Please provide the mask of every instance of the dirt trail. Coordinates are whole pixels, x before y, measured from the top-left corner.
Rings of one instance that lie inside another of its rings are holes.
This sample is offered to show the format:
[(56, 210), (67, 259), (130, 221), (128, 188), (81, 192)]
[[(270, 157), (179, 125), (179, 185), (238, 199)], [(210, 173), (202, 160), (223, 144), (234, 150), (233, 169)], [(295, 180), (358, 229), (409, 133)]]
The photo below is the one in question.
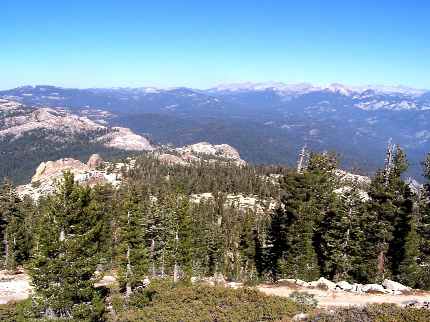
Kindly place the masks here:
[(287, 297), (295, 291), (304, 292), (315, 295), (315, 298), (318, 302), (318, 307), (343, 306), (363, 306), (368, 304), (383, 303), (391, 303), (400, 305), (405, 302), (413, 300), (420, 301), (430, 301), (430, 292), (417, 291), (413, 294), (403, 295), (377, 294), (357, 294), (341, 291), (333, 291), (298, 287), (296, 288), (286, 286), (270, 285), (260, 285), (257, 289), (266, 294)]
[[(266, 284), (256, 287), (265, 294), (287, 297), (295, 291), (306, 292), (314, 295), (320, 307), (339, 306), (359, 306), (374, 303), (392, 303), (400, 305), (407, 301), (415, 300), (420, 302), (425, 301), (430, 301), (430, 292), (418, 291), (410, 295), (368, 294), (357, 294), (340, 291), (330, 291), (293, 286)], [(9, 302), (25, 300), (30, 295), (31, 291), (30, 280), (28, 275), (24, 273), (20, 273), (11, 275), (4, 271), (0, 271), (0, 304), (5, 304)], [(106, 276), (97, 284), (102, 285), (107, 285), (115, 282), (115, 277), (111, 276)], [(241, 287), (242, 283), (230, 283), (229, 287)]]

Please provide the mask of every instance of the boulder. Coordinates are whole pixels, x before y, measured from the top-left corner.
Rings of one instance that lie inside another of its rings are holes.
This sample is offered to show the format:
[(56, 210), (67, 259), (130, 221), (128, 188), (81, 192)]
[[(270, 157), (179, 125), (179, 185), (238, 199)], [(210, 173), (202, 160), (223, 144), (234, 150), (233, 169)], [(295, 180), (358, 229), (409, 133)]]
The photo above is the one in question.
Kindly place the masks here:
[(295, 282), (295, 284), (303, 287), (308, 287), (311, 285), (307, 282), (299, 279), (296, 279)]
[(363, 285), (362, 284), (354, 283), (352, 286), (351, 292), (360, 293), (364, 292), (362, 290)]
[(309, 314), (301, 313), (297, 314), (292, 318), (292, 321), (307, 321), (309, 318)]
[(63, 171), (69, 170), (75, 173), (77, 171), (84, 171), (88, 170), (88, 166), (78, 160), (70, 158), (65, 158), (56, 161), (52, 161), (42, 162), (38, 167), (35, 174), (32, 178), (31, 182), (35, 182), (47, 179), (51, 177), (58, 177), (62, 176)]
[(411, 288), (394, 281), (387, 279), (385, 279), (382, 284), (386, 289), (395, 292), (402, 292), (411, 291)]
[(104, 161), (99, 154), (92, 154), (89, 159), (87, 163), (87, 166), (91, 169), (96, 169), (96, 168), (104, 163)]
[(362, 286), (361, 290), (366, 293), (371, 292), (375, 292), (386, 293), (387, 291), (382, 285), (376, 284), (367, 284), (363, 286)]
[(336, 284), (336, 288), (339, 288), (340, 290), (347, 291), (352, 291), (354, 287), (354, 286), (349, 283), (350, 282), (345, 281), (341, 281), (337, 283)]
[(334, 290), (336, 287), (336, 283), (332, 282), (328, 280), (323, 277), (321, 277), (317, 282), (317, 287), (326, 289), (330, 290)]
[(313, 288), (319, 287), (318, 286), (318, 281), (311, 281), (310, 283), (309, 281), (309, 286)]

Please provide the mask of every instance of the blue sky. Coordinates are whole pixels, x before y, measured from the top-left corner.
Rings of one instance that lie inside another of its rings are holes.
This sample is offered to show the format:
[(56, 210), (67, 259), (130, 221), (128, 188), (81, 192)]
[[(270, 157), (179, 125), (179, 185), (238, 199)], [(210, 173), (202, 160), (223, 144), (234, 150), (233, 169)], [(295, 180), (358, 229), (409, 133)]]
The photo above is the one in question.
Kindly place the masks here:
[(69, 87), (153, 86), (188, 86), (204, 88), (221, 83), (253, 81), (313, 82), (323, 84), (335, 82), (358, 85), (367, 84), (402, 84), (420, 88), (430, 88), (430, 2), (423, 0), (302, 1), (272, 0), (156, 1), (98, 0), (48, 1), (0, 0), (0, 88), (8, 88), (28, 84), (52, 84)]

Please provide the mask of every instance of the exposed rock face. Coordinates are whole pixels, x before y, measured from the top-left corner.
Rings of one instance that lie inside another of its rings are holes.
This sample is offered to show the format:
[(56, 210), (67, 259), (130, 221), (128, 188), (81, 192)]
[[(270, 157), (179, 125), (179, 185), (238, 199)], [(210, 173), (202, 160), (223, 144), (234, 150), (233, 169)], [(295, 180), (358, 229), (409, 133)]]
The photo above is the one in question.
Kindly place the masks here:
[(131, 151), (151, 151), (155, 148), (150, 144), (149, 140), (142, 136), (136, 134), (127, 128), (119, 127), (114, 127), (112, 132), (105, 135), (97, 139), (97, 141), (105, 142), (104, 143), (105, 146), (124, 150)]
[[(135, 159), (129, 159), (127, 163), (114, 163), (104, 162), (100, 155), (96, 154), (91, 156), (86, 164), (74, 159), (66, 158), (55, 161), (42, 162), (37, 169), (31, 181), (31, 184), (19, 186), (17, 189), (20, 196), (29, 195), (36, 200), (41, 196), (52, 193), (56, 188), (55, 181), (62, 178), (64, 171), (68, 170), (72, 172), (79, 183), (91, 186), (98, 184), (109, 183), (117, 187), (122, 181), (121, 169), (129, 169), (133, 167), (135, 163)], [(146, 139), (135, 134), (128, 129), (120, 128), (116, 128), (115, 135), (107, 135), (103, 136), (103, 140), (110, 142), (113, 146), (127, 150), (140, 150), (151, 151), (154, 149)], [(226, 199), (226, 205), (230, 206), (234, 205), (244, 209), (252, 209), (259, 212), (274, 208), (275, 204), (273, 200), (267, 201), (258, 200), (254, 196), (228, 195)], [(181, 154), (176, 151), (184, 148), (180, 148), (172, 151), (172, 154), (166, 153), (159, 154), (159, 151), (154, 151), (152, 155), (164, 163), (191, 166), (193, 162), (201, 160), (201, 154), (193, 154), (192, 149), (183, 149), (187, 151)], [(232, 148), (227, 145), (222, 145), (225, 151), (236, 151), (235, 153), (231, 152), (224, 154), (235, 158), (226, 160), (231, 160), (237, 164), (244, 164), (245, 162), (238, 157), (237, 151)], [(217, 155), (207, 154), (203, 160), (209, 162), (224, 162), (225, 156), (222, 160), (218, 159), (219, 153)], [(203, 198), (214, 198), (210, 193), (207, 197), (203, 194), (192, 197), (198, 202)], [(217, 150), (207, 143), (202, 144), (211, 151)], [(112, 168), (115, 170), (107, 172), (106, 168)], [(99, 169), (101, 165), (103, 169)]]
[(3, 100), (0, 103), (0, 117), (0, 138), (7, 137), (11, 140), (16, 139), (28, 133), (38, 130), (46, 130), (51, 131), (48, 137), (55, 142), (63, 142), (79, 134), (90, 134), (92, 142), (99, 142), (108, 147), (130, 151), (152, 151), (154, 148), (145, 137), (135, 134), (129, 128), (115, 127), (111, 128), (90, 119), (86, 116), (80, 116), (69, 112), (60, 108), (25, 108), (22, 104), (11, 101)]
[(347, 183), (356, 183), (365, 185), (369, 185), (371, 183), (371, 179), (369, 177), (355, 174), (354, 174), (340, 169), (336, 169), (334, 172), (335, 174), (342, 182)]
[(80, 161), (70, 158), (65, 158), (56, 161), (52, 161), (42, 162), (36, 170), (36, 172), (31, 181), (33, 183), (38, 181), (50, 179), (52, 177), (60, 175), (65, 171), (68, 170), (75, 172), (85, 171), (89, 170), (89, 167)]
[(237, 165), (241, 166), (247, 163), (243, 160), (242, 160), (239, 153), (236, 149), (231, 146), (227, 144), (213, 145), (207, 142), (201, 142), (194, 144), (175, 149), (180, 154), (182, 159), (188, 162), (198, 161), (200, 156), (207, 156), (222, 159), (233, 162)]
[(91, 155), (86, 165), (91, 169), (95, 169), (99, 166), (103, 164), (104, 162), (100, 155), (98, 154), (95, 154)]
[(348, 291), (352, 291), (354, 287), (354, 286), (349, 283), (346, 281), (341, 281), (336, 284), (336, 287), (342, 289), (340, 290)]
[(12, 111), (22, 108), (22, 104), (17, 102), (4, 99), (0, 99), (0, 112), (6, 113)]
[(366, 292), (364, 293), (371, 292), (375, 292), (386, 293), (387, 291), (382, 285), (376, 284), (366, 284), (361, 288), (362, 292)]
[(411, 291), (411, 288), (401, 284), (401, 283), (396, 282), (391, 280), (385, 279), (382, 284), (385, 288), (394, 292), (396, 291), (403, 292)]
[(360, 294), (365, 293), (377, 293), (395, 295), (403, 295), (414, 290), (397, 282), (385, 279), (382, 285), (378, 284), (368, 284), (364, 285), (355, 283), (351, 284), (346, 281), (340, 281), (336, 283), (328, 280), (322, 277), (316, 281), (307, 282), (297, 279), (289, 279), (279, 280), (279, 283), (283, 281), (294, 284), (301, 287), (314, 289), (319, 288), (325, 289), (331, 291), (344, 292), (348, 292)]
[(328, 280), (323, 277), (321, 277), (317, 282), (318, 287), (326, 288), (326, 289), (330, 290), (334, 290), (336, 288), (336, 284), (335, 283)]
[(76, 115), (68, 113), (64, 110), (48, 108), (40, 108), (18, 116), (11, 116), (4, 119), (5, 126), (0, 130), (0, 136), (8, 136), (18, 137), (28, 132), (39, 129), (50, 130), (61, 130), (68, 134), (97, 131), (105, 128), (105, 127), (92, 121), (85, 117), (80, 117)]
[[(274, 210), (278, 204), (275, 200), (262, 200), (256, 196), (247, 196), (239, 194), (227, 194), (225, 197), (225, 201), (224, 205), (227, 207), (237, 207), (238, 209), (254, 211), (259, 214)], [(205, 201), (213, 200), (214, 196), (210, 193), (203, 193), (199, 194), (194, 194), (190, 196), (190, 201), (194, 203), (199, 203)]]
[[(32, 179), (30, 184), (24, 185), (17, 187), (18, 194), (22, 197), (27, 195), (37, 201), (41, 196), (45, 196), (54, 192), (56, 188), (56, 182), (62, 179), (64, 171), (69, 171), (73, 173), (76, 181), (84, 185), (93, 186), (97, 184), (104, 184), (109, 183), (116, 187), (122, 182), (121, 169), (134, 166), (134, 160), (130, 160), (128, 164), (122, 163), (111, 164), (103, 162), (99, 155), (96, 154), (91, 156), (86, 165), (78, 160), (70, 158), (66, 158), (55, 161), (42, 162), (36, 170), (36, 172)], [(111, 166), (112, 170), (108, 172), (106, 169), (96, 170), (99, 165), (107, 165)]]
[(181, 158), (175, 155), (171, 154), (164, 153), (160, 155), (158, 155), (157, 159), (166, 164), (170, 164), (171, 165), (175, 164), (180, 165), (189, 165), (189, 163)]
[(225, 144), (217, 145), (213, 145), (207, 142), (201, 142), (192, 145), (186, 146), (180, 149), (181, 151), (186, 152), (190, 152), (198, 154), (206, 154), (218, 156), (223, 157), (230, 159), (239, 159), (240, 157), (238, 151), (229, 145)]

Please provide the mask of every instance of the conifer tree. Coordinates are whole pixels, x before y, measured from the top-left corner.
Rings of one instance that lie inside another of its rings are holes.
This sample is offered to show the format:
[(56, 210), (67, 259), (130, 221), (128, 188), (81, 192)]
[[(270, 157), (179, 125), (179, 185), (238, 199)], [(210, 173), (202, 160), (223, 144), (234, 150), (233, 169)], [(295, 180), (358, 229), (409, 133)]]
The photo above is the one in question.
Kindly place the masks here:
[(398, 146), (389, 168), (379, 172), (372, 181), (369, 193), (371, 199), (368, 210), (370, 215), (368, 225), (366, 228), (366, 238), (372, 241), (374, 252), (373, 259), (369, 259), (369, 278), (375, 282), (379, 282), (386, 278), (393, 278), (393, 274), (398, 275), (398, 268), (403, 258), (403, 254), (406, 235), (409, 230), (413, 207), (412, 194), (409, 187), (402, 179), (402, 174), (407, 170), (407, 161), (404, 153)]
[(25, 216), (26, 214), (22, 205), (22, 202), (18, 196), (13, 186), (9, 181), (5, 181), (0, 192), (0, 231), (3, 238), (3, 264), (6, 269), (13, 270), (18, 266), (28, 259), (31, 245), (29, 233), (25, 224)]
[(420, 196), (419, 205), (419, 214), (417, 222), (417, 229), (419, 244), (419, 266), (421, 270), (420, 275), (418, 286), (424, 289), (430, 289), (430, 152), (426, 159), (423, 163), (424, 167), (424, 175), (427, 181), (423, 188), (422, 192)]
[(335, 207), (333, 207), (332, 211), (328, 212), (320, 224), (319, 229), (321, 236), (321, 241), (319, 245), (323, 258), (321, 266), (324, 275), (330, 279), (335, 281), (344, 280), (354, 280), (358, 275), (360, 270), (357, 264), (363, 261), (362, 244), (364, 239), (364, 235), (362, 229), (363, 222), (366, 217), (365, 210), (365, 205), (359, 193), (358, 186), (354, 185), (349, 189), (344, 190)]
[(91, 191), (91, 196), (92, 200), (91, 205), (91, 210), (100, 219), (98, 223), (100, 231), (100, 245), (101, 247), (99, 251), (100, 259), (100, 264), (102, 264), (102, 268), (105, 270), (112, 267), (112, 265), (114, 254), (114, 219), (115, 213), (114, 201), (115, 203), (114, 193), (111, 185), (96, 185)]
[(144, 231), (145, 221), (145, 210), (141, 203), (135, 187), (129, 186), (124, 199), (120, 215), (119, 250), (119, 278), (120, 284), (125, 291), (126, 299), (130, 296), (136, 287), (141, 286), (145, 278), (148, 274), (149, 263), (148, 262), (148, 254)]
[(261, 266), (260, 268), (262, 258), (261, 257), (261, 253), (259, 253), (261, 246), (259, 242), (257, 230), (255, 226), (255, 214), (249, 211), (245, 212), (239, 237), (240, 268), (239, 278), (243, 280), (254, 280), (258, 278), (261, 273)]
[(38, 225), (42, 226), (38, 231), (37, 241), (38, 243), (34, 253), (30, 273), (34, 290), (33, 300), (36, 316), (41, 315), (48, 318), (71, 318), (84, 321), (101, 321), (104, 309), (100, 295), (94, 287), (94, 274), (98, 261), (98, 252), (100, 248), (100, 213), (92, 211), (91, 189), (79, 186), (75, 183), (73, 174), (66, 172), (55, 194), (47, 198), (44, 207), (41, 211)]
[(405, 237), (405, 241), (403, 247), (403, 253), (402, 259), (399, 265), (398, 272), (398, 278), (400, 282), (411, 287), (419, 287), (422, 281), (423, 273), (424, 268), (420, 267), (418, 263), (419, 254), (419, 237), (417, 233), (416, 220), (412, 219), (409, 226), (409, 229)]
[(317, 255), (314, 246), (314, 224), (320, 220), (320, 210), (317, 206), (317, 199), (324, 200), (323, 192), (320, 187), (314, 186), (319, 184), (315, 179), (319, 176), (308, 172), (303, 174), (291, 173), (285, 177), (281, 185), (284, 194), (282, 197), (280, 207), (273, 213), (268, 235), (270, 270), (274, 279), (280, 275), (291, 278), (312, 279), (319, 276), (319, 268)]
[(192, 241), (192, 224), (193, 224), (190, 212), (189, 201), (185, 195), (180, 194), (176, 196), (177, 201), (176, 205), (174, 222), (175, 234), (175, 251), (174, 258), (175, 256), (174, 278), (190, 278), (192, 271), (192, 260), (194, 249)]

